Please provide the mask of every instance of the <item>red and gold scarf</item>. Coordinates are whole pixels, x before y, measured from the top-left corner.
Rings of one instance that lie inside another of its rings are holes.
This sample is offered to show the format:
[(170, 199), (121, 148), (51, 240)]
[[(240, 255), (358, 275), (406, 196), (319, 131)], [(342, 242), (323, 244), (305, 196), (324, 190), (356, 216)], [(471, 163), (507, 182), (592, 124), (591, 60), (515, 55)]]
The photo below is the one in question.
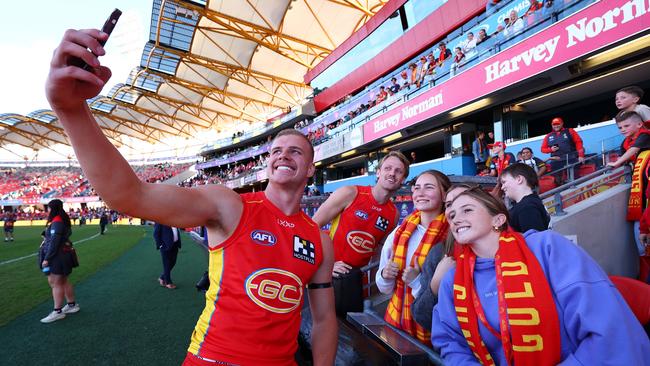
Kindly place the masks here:
[(638, 154), (636, 159), (632, 176), (632, 182), (631, 186), (626, 220), (631, 221), (635, 221), (640, 220), (645, 204), (644, 199), (644, 173), (647, 178), (650, 159), (650, 150), (646, 150)]
[[(396, 283), (394, 292), (386, 310), (385, 317), (386, 322), (405, 331), (415, 337), (424, 344), (430, 344), (430, 332), (416, 323), (412, 316), (411, 308), (414, 298), (411, 292), (411, 287), (405, 284), (401, 277), (402, 272), (406, 266), (406, 258), (409, 238), (416, 229), (421, 219), (421, 212), (415, 211), (405, 219), (395, 233), (392, 247), (394, 255), (393, 260), (399, 267), (399, 276), (395, 279)], [(428, 253), (433, 246), (443, 241), (448, 231), (448, 224), (443, 213), (432, 220), (411, 259), (410, 266), (414, 266), (417, 261), (418, 268), (422, 268)]]
[(559, 319), (549, 284), (537, 259), (530, 250), (521, 234), (515, 232), (510, 229), (501, 234), (499, 241), (499, 248), (495, 256), (499, 310), (499, 333), (488, 324), (475, 287), (473, 276), (476, 256), (469, 246), (464, 246), (462, 253), (458, 258), (453, 287), (455, 309), (460, 326), (469, 346), (478, 360), (484, 365), (495, 365), (494, 361), (481, 338), (478, 324), (479, 320), (501, 341), (508, 364), (520, 366), (535, 365), (557, 365), (561, 358)]

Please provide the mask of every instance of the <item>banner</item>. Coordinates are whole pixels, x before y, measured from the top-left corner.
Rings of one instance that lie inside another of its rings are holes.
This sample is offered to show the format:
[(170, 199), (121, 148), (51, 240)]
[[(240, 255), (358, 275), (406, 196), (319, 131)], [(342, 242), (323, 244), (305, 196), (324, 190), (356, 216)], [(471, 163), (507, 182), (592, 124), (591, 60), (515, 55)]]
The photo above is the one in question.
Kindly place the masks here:
[(314, 147), (314, 162), (319, 161), (355, 148), (359, 146), (363, 143), (363, 136), (361, 127), (357, 127), (347, 133), (340, 133), (327, 141)]
[(650, 20), (649, 8), (644, 0), (616, 1), (612, 0), (594, 3), (586, 8), (488, 59), (448, 81), (431, 89), (401, 106), (370, 121), (363, 126), (364, 143), (378, 139), (496, 91), (513, 85), (524, 80), (646, 30)]

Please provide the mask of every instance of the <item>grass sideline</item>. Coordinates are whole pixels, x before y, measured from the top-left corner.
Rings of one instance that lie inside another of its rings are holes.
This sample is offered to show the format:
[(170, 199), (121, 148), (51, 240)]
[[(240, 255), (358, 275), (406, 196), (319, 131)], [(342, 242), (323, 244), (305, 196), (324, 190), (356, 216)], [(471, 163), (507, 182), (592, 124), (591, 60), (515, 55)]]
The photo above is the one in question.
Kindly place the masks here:
[[(17, 261), (0, 265), (0, 310), (0, 327), (19, 316), (31, 310), (45, 301), (51, 301), (51, 291), (44, 276), (38, 269), (36, 256), (31, 256)], [(73, 270), (70, 280), (76, 285), (119, 257), (126, 251), (135, 246), (146, 234), (145, 228), (138, 226), (126, 226), (110, 227), (106, 235), (93, 238), (80, 243), (75, 246), (80, 260), (80, 266)], [(41, 235), (44, 227), (20, 227), (15, 230), (16, 241), (7, 243), (0, 241), (0, 263), (17, 258), (27, 256), (36, 252), (42, 240)], [(99, 232), (99, 227), (95, 225), (74, 226), (72, 239), (73, 243), (91, 237)]]
[[(169, 366), (182, 364), (194, 326), (205, 304), (205, 297), (196, 291), (194, 285), (207, 267), (207, 257), (204, 249), (193, 243), (188, 235), (182, 234), (183, 246), (172, 275), (179, 289), (171, 290), (159, 286), (157, 279), (162, 267), (159, 253), (155, 250), (151, 236), (151, 227), (146, 227), (144, 236), (134, 235), (129, 237), (139, 239), (136, 245), (126, 249), (120, 256), (79, 282), (74, 288), (82, 311), (50, 324), (42, 324), (38, 321), (51, 310), (51, 299), (42, 302), (33, 309), (0, 327), (0, 365), (24, 366), (41, 365), (55, 366), (98, 365), (115, 366), (152, 365)], [(116, 244), (98, 245), (91, 240), (78, 245), (79, 250), (85, 245), (110, 247)], [(109, 229), (107, 237), (118, 236), (119, 227), (114, 230)], [(48, 287), (41, 275), (41, 286)], [(123, 229), (138, 232), (138, 227)], [(79, 270), (71, 276), (79, 275)]]

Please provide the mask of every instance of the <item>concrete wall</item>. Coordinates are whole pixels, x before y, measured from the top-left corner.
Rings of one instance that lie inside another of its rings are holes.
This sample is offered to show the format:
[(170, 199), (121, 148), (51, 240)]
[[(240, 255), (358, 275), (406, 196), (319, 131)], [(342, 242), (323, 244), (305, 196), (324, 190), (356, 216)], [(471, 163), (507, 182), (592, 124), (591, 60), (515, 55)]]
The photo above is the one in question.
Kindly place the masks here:
[(637, 278), (639, 269), (639, 258), (633, 235), (633, 223), (625, 220), (630, 184), (622, 184), (576, 204), (566, 209), (567, 215), (553, 217), (551, 223), (553, 230), (569, 237), (575, 236), (576, 242), (592, 256), (609, 275), (617, 275)]

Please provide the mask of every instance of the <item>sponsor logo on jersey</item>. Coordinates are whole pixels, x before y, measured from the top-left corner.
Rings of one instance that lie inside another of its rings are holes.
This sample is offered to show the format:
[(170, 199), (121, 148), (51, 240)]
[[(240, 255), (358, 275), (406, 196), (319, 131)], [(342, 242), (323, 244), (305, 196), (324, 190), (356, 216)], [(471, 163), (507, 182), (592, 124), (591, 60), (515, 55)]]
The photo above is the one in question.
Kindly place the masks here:
[(303, 294), (303, 284), (299, 277), (292, 273), (284, 270), (272, 268), (265, 268), (252, 273), (247, 279), (245, 283), (246, 292), (249, 298), (257, 305), (271, 312), (278, 313), (287, 313), (293, 311), (300, 305)]
[(355, 216), (363, 220), (368, 220), (369, 216), (368, 213), (365, 212), (361, 210), (357, 210), (356, 212), (355, 210)]
[(285, 220), (279, 219), (277, 219), (277, 223), (282, 226), (285, 227), (290, 228), (294, 228), (295, 226), (295, 224), (291, 222)]
[(372, 205), (371, 208), (376, 211), (381, 212), (382, 210), (382, 208)]
[(305, 261), (311, 264), (315, 264), (315, 247), (313, 243), (307, 240), (294, 235), (293, 256), (298, 259)]
[(375, 224), (375, 227), (380, 230), (385, 232), (388, 229), (389, 225), (389, 220), (384, 218), (381, 216), (379, 216)]
[(256, 243), (261, 245), (270, 246), (275, 245), (277, 240), (276, 238), (273, 234), (267, 231), (261, 230), (256, 230), (250, 233), (250, 235), (252, 240)]
[(360, 231), (352, 231), (347, 234), (346, 239), (351, 248), (357, 252), (363, 254), (365, 254), (373, 252), (375, 245), (375, 238), (370, 234), (366, 232)]

